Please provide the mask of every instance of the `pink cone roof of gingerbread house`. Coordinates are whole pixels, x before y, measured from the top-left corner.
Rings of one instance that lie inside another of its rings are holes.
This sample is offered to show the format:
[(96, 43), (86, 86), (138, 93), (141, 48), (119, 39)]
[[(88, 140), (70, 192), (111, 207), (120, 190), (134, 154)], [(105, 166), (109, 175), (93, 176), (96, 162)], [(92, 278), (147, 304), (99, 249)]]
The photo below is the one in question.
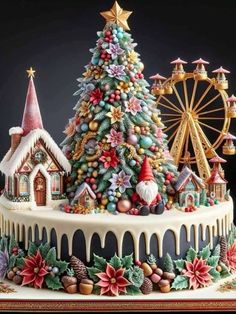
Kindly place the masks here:
[(227, 133), (224, 137), (224, 139), (229, 140), (235, 140), (236, 138), (235, 136), (229, 133)]
[(161, 76), (158, 72), (157, 74), (150, 77), (149, 78), (153, 80), (166, 80), (166, 77)]
[(236, 102), (236, 98), (233, 93), (231, 96), (226, 99), (226, 101), (231, 103), (232, 102)]
[(226, 181), (220, 174), (218, 170), (219, 169), (214, 169), (211, 174), (210, 178), (206, 181), (208, 185), (209, 184), (223, 184), (227, 183), (227, 179)]
[(183, 60), (178, 57), (177, 59), (170, 62), (170, 64), (187, 64), (187, 62)]
[(214, 157), (209, 160), (209, 162), (214, 163), (226, 163), (227, 161), (219, 156), (218, 155)]
[(199, 58), (199, 59), (192, 62), (192, 64), (209, 64), (209, 62), (204, 60), (201, 58)]
[(212, 71), (212, 73), (229, 73), (231, 72), (225, 69), (221, 66), (221, 67), (217, 69)]
[(29, 82), (25, 105), (22, 122), (22, 126), (21, 126), (24, 131), (23, 136), (27, 135), (29, 132), (35, 129), (43, 129), (43, 125), (40, 111), (36, 92), (34, 84), (33, 77), (31, 76), (29, 80)]

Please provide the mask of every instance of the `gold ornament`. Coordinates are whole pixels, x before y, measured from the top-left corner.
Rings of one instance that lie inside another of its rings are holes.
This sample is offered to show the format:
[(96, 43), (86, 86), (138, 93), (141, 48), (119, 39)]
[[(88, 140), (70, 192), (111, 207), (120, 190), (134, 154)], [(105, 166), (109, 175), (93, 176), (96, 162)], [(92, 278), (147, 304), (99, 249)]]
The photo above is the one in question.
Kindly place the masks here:
[(34, 78), (36, 76), (34, 74), (36, 71), (32, 69), (34, 68), (30, 67), (30, 69), (25, 71), (28, 73), (28, 77), (30, 78), (30, 77)]
[(110, 22), (112, 22), (123, 28), (125, 30), (130, 30), (129, 26), (128, 25), (127, 20), (132, 13), (132, 11), (126, 11), (122, 9), (119, 5), (117, 1), (116, 0), (112, 8), (108, 11), (100, 12), (100, 13), (105, 19), (107, 23)]
[(145, 151), (144, 150), (143, 148), (139, 148), (138, 150), (138, 154), (141, 155), (143, 155)]
[(106, 205), (108, 204), (108, 199), (106, 198), (102, 198), (101, 203), (101, 204), (105, 206)]
[(98, 127), (98, 122), (94, 121), (91, 121), (89, 124), (89, 129), (92, 131), (97, 131)]

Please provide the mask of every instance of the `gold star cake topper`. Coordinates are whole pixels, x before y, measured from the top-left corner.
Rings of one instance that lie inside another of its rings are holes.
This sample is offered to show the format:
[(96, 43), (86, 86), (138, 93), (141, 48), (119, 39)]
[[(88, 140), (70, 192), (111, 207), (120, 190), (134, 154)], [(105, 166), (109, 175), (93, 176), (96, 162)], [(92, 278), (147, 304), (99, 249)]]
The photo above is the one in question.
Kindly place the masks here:
[(117, 1), (116, 0), (112, 8), (108, 11), (100, 12), (101, 15), (105, 18), (106, 22), (111, 22), (115, 23), (119, 26), (123, 28), (125, 30), (130, 30), (129, 26), (128, 25), (127, 20), (132, 13), (132, 11), (126, 11), (122, 9), (119, 5)]
[(34, 74), (36, 71), (32, 69), (34, 68), (30, 67), (30, 69), (25, 71), (28, 73), (28, 77), (33, 77), (34, 79)]

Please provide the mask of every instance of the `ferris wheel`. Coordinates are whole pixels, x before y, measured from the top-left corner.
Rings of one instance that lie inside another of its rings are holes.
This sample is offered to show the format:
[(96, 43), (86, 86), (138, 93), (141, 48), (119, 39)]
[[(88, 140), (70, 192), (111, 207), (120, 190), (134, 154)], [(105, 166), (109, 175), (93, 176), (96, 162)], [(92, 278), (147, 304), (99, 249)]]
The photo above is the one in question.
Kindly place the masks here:
[[(170, 152), (177, 166), (187, 163), (191, 165), (196, 164), (200, 177), (204, 180), (210, 177), (210, 168), (208, 159), (217, 155), (216, 151), (220, 146), (224, 140), (229, 138), (229, 131), (231, 118), (236, 118), (236, 97), (233, 96), (229, 98), (226, 92), (228, 86), (228, 82), (225, 75), (230, 72), (221, 67), (213, 72), (217, 76), (209, 78), (205, 66), (210, 63), (200, 58), (192, 63), (197, 67), (192, 72), (186, 73), (183, 66), (188, 63), (180, 58), (171, 62), (174, 66), (171, 77), (167, 79), (161, 75), (157, 74), (151, 77), (154, 81), (152, 88), (152, 92), (157, 98), (157, 106), (161, 111), (160, 117), (166, 128), (165, 131), (168, 135)], [(224, 146), (224, 154), (235, 154), (235, 148), (231, 140), (232, 148)]]

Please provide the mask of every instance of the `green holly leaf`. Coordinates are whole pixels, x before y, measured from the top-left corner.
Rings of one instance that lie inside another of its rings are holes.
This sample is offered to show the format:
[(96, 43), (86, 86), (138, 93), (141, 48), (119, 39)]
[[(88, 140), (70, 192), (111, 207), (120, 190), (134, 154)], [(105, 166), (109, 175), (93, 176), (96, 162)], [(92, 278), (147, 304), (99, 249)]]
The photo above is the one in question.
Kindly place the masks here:
[(217, 244), (215, 248), (212, 253), (213, 256), (220, 256), (220, 244)]
[(218, 264), (219, 260), (219, 256), (212, 256), (208, 258), (207, 263), (208, 265), (214, 267), (215, 268)]
[(8, 249), (8, 240), (6, 236), (3, 236), (0, 241), (0, 249), (1, 251), (5, 251), (5, 249)]
[(58, 275), (60, 275), (67, 271), (68, 267), (68, 263), (66, 261), (56, 260), (53, 265), (54, 266), (59, 268), (59, 272)]
[(128, 269), (132, 266), (133, 266), (133, 253), (130, 253), (132, 254), (126, 256), (121, 259), (122, 267)]
[(48, 265), (50, 266), (54, 266), (54, 265), (56, 261), (56, 250), (54, 246), (53, 248), (52, 248), (49, 250), (45, 259)]
[(91, 279), (95, 282), (97, 282), (99, 279), (96, 274), (101, 272), (101, 270), (95, 267), (87, 267), (88, 274)]
[(12, 254), (9, 259), (9, 262), (8, 269), (11, 269), (15, 266), (17, 257), (16, 255)]
[(34, 243), (30, 241), (29, 242), (28, 255), (30, 256), (35, 255), (38, 249), (38, 248), (35, 243)]
[(99, 286), (95, 285), (94, 284), (93, 290), (93, 294), (98, 295), (100, 295), (101, 288)]
[(45, 282), (48, 288), (54, 290), (58, 290), (62, 288), (63, 288), (63, 287), (60, 281), (60, 277), (58, 276), (51, 276), (50, 274), (45, 277)]
[(197, 254), (197, 253), (191, 246), (188, 251), (186, 256), (186, 260), (190, 262), (194, 262), (192, 261), (196, 258)]
[(41, 243), (39, 247), (39, 249), (43, 258), (44, 259), (45, 259), (50, 249), (50, 245), (47, 243), (43, 244)]
[(221, 279), (220, 273), (218, 271), (217, 272), (215, 268), (212, 268), (209, 272), (209, 274), (213, 277), (213, 281), (215, 282), (219, 280), (220, 279)]
[(137, 287), (133, 285), (129, 286), (127, 286), (126, 289), (126, 294), (129, 295), (135, 295), (140, 294), (140, 289)]
[(203, 259), (204, 260), (206, 260), (210, 257), (211, 253), (209, 245), (208, 245), (202, 249), (199, 253), (199, 257)]
[(119, 258), (116, 254), (110, 259), (109, 264), (116, 269), (120, 268), (122, 266), (121, 259), (122, 258)]
[(176, 269), (180, 272), (185, 268), (185, 260), (181, 259), (177, 260), (174, 261)]
[(184, 276), (180, 275), (178, 275), (174, 280), (171, 287), (177, 290), (187, 289), (188, 287), (188, 278)]
[(25, 258), (21, 257), (16, 259), (16, 264), (15, 262), (16, 267), (23, 268), (24, 264), (24, 259)]
[(107, 262), (106, 259), (95, 254), (93, 254), (94, 260), (94, 267), (104, 272), (106, 269)]
[(230, 272), (226, 265), (222, 262), (221, 262), (218, 264), (222, 267), (222, 271), (220, 273), (221, 278), (225, 278), (229, 276), (230, 276)]

